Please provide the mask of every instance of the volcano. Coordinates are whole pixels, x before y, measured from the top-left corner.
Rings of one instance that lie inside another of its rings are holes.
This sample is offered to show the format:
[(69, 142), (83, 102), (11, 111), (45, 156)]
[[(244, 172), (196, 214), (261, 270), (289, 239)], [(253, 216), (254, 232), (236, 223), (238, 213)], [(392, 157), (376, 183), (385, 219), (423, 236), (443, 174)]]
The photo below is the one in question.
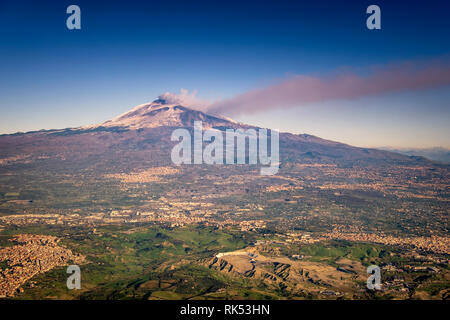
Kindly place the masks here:
[[(177, 104), (169, 103), (163, 99), (159, 98), (152, 102), (136, 106), (129, 111), (102, 123), (75, 128), (36, 131), (32, 132), (11, 134), (0, 136), (0, 162), (4, 165), (26, 165), (32, 163), (50, 161), (64, 161), (76, 167), (80, 167), (85, 159), (91, 160), (89, 167), (97, 163), (106, 169), (108, 163), (114, 162), (112, 169), (135, 163), (141, 159), (145, 165), (153, 165), (150, 161), (165, 162), (170, 161), (170, 149), (174, 143), (170, 140), (171, 132), (176, 128), (185, 128), (192, 129), (194, 121), (202, 121), (204, 129), (213, 128), (220, 130), (241, 128), (245, 129), (257, 127), (237, 122), (224, 117), (215, 116)], [(381, 165), (418, 164), (431, 163), (424, 158), (404, 155), (392, 152), (374, 149), (360, 148), (306, 134), (280, 133), (280, 156), (281, 162), (311, 163), (331, 163), (341, 166), (364, 165)]]

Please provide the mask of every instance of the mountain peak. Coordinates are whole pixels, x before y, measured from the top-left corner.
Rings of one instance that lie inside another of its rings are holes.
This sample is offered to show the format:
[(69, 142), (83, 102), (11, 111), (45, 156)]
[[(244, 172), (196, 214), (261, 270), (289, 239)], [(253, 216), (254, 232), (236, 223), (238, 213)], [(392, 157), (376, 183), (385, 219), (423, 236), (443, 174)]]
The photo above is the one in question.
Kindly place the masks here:
[(166, 104), (168, 103), (167, 100), (160, 97), (159, 98), (153, 101), (153, 103)]
[(139, 105), (124, 113), (112, 119), (100, 124), (92, 126), (92, 128), (99, 127), (125, 127), (130, 129), (151, 128), (166, 126), (175, 127), (192, 127), (195, 121), (203, 121), (203, 128), (220, 127), (235, 127), (238, 123), (230, 119), (209, 115), (203, 112), (186, 107), (176, 103), (170, 103), (165, 99), (160, 96), (152, 102)]

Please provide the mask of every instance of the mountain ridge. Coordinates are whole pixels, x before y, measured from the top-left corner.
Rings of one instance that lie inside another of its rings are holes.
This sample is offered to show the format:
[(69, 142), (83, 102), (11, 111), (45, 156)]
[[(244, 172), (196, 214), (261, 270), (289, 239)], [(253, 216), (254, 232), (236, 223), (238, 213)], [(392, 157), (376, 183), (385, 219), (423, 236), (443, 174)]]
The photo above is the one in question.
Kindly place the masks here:
[[(19, 133), (0, 136), (0, 159), (13, 155), (24, 154), (30, 151), (46, 154), (51, 150), (53, 155), (60, 151), (66, 154), (64, 158), (68, 157), (70, 153), (76, 151), (77, 155), (111, 151), (118, 148), (124, 151), (132, 149), (164, 149), (166, 154), (169, 147), (174, 144), (170, 140), (171, 131), (178, 127), (193, 128), (194, 121), (202, 121), (203, 129), (214, 128), (221, 130), (243, 128), (241, 129), (259, 128), (219, 116), (213, 116), (201, 111), (182, 106), (178, 103), (170, 103), (160, 98), (152, 102), (139, 105), (111, 119), (101, 123), (74, 128), (34, 131), (26, 133)], [(430, 162), (426, 158), (402, 155), (397, 153), (370, 148), (360, 148), (343, 143), (324, 139), (308, 134), (294, 134), (285, 132), (280, 134), (280, 152), (286, 161), (297, 161), (337, 163), (341, 165), (351, 165), (358, 162), (373, 163), (379, 161), (384, 162), (417, 163)], [(97, 150), (91, 150), (95, 144)], [(71, 145), (71, 150), (66, 149)]]

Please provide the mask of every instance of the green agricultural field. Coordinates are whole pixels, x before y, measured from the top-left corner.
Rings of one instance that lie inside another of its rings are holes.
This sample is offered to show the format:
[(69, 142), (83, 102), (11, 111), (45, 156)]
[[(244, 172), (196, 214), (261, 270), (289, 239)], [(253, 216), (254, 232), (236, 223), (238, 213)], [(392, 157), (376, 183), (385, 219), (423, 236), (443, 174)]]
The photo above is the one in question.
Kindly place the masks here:
[[(16, 296), (19, 300), (39, 297), (51, 299), (58, 298), (120, 299), (133, 298), (167, 298), (172, 297), (191, 298), (209, 293), (226, 286), (226, 278), (205, 267), (195, 264), (201, 259), (212, 256), (221, 251), (231, 251), (245, 247), (248, 243), (240, 234), (203, 227), (188, 227), (170, 230), (155, 226), (141, 227), (136, 230), (118, 226), (111, 226), (102, 228), (98, 228), (95, 234), (87, 232), (83, 235), (75, 230), (66, 230), (68, 234), (61, 242), (75, 252), (86, 255), (88, 263), (81, 265), (82, 289), (70, 291), (66, 288), (67, 275), (64, 268), (57, 268), (47, 273), (36, 276), (24, 286), (25, 292)], [(153, 296), (153, 290), (147, 290), (142, 284), (154, 279), (176, 281), (168, 289), (166, 293), (162, 294), (161, 285), (154, 288), (157, 293)], [(57, 231), (44, 227), (34, 227), (32, 231), (42, 234), (51, 234)], [(171, 265), (177, 265), (176, 269), (171, 269)], [(64, 233), (63, 229), (56, 232)], [(35, 287), (34, 283), (40, 284)]]

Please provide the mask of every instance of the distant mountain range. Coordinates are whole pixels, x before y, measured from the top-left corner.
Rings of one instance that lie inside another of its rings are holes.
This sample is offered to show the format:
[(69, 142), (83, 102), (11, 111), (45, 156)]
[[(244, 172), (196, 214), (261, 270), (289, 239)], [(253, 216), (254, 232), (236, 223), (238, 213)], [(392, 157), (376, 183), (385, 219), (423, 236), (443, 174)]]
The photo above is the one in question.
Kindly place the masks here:
[(410, 156), (419, 156), (427, 158), (431, 160), (446, 163), (450, 163), (450, 149), (442, 148), (443, 147), (427, 148), (396, 148), (384, 147), (380, 149), (403, 154)]

